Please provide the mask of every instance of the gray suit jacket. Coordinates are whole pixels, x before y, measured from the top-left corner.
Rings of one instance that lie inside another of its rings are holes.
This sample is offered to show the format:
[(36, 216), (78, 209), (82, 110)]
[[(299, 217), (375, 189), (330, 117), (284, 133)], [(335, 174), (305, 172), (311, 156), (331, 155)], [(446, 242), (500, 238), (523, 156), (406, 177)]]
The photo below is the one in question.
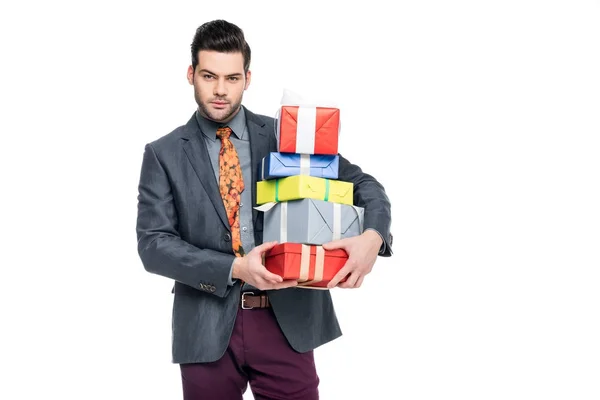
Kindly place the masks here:
[[(138, 213), (136, 229), (138, 241), (138, 253), (146, 271), (175, 280), (172, 320), (172, 362), (177, 363), (211, 362), (219, 359), (227, 348), (237, 313), (240, 294), (240, 282), (231, 287), (227, 283), (234, 256), (231, 244), (231, 232), (205, 143), (194, 114), (187, 123), (145, 146), (138, 190)], [(268, 292), (273, 311), (284, 334), (292, 347), (299, 352), (309, 351), (340, 336), (341, 332), (329, 291), (292, 288)], [(391, 215), (390, 204), (383, 187), (372, 177), (340, 156), (338, 179), (354, 183), (354, 204), (365, 208), (364, 229), (373, 228), (384, 236), (385, 250), (382, 256), (391, 256), (392, 237), (390, 233)], [(253, 187), (255, 189), (258, 165), (269, 152), (277, 150), (273, 118), (255, 114), (245, 108), (251, 148)], [(253, 209), (255, 243), (262, 244), (263, 214)], [(253, 190), (253, 207), (256, 206), (256, 190)]]

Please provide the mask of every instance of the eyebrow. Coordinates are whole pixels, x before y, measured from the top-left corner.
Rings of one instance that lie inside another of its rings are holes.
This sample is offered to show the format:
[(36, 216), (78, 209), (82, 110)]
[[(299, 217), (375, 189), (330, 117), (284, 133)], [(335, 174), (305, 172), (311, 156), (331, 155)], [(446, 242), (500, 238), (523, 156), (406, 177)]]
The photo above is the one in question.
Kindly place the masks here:
[[(219, 75), (207, 69), (200, 69), (199, 72), (203, 72), (216, 76), (218, 76)], [(234, 74), (230, 74), (226, 75), (226, 77), (243, 76), (243, 74), (241, 73), (232, 73)]]

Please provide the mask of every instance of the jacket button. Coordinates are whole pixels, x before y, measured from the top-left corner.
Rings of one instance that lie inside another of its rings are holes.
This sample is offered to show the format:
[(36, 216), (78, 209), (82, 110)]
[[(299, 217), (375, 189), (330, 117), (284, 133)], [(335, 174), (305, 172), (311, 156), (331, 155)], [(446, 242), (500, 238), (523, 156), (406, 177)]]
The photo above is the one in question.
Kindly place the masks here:
[(228, 242), (231, 240), (231, 236), (228, 232), (227, 234), (225, 234), (224, 239), (227, 243)]

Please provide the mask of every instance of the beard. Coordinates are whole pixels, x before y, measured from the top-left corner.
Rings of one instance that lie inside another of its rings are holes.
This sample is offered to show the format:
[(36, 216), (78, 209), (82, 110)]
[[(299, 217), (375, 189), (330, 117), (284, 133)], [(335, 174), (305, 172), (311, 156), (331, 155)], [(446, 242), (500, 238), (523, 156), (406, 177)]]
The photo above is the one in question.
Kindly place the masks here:
[[(197, 90), (195, 90), (195, 99), (199, 107), (201, 115), (213, 121), (218, 122), (227, 122), (236, 114), (240, 107), (242, 102), (242, 95), (237, 102), (229, 102), (225, 108), (218, 110), (212, 109), (210, 105), (210, 101), (205, 102), (201, 99), (199, 94)], [(219, 100), (228, 101), (225, 99), (220, 99), (212, 98), (211, 100)]]

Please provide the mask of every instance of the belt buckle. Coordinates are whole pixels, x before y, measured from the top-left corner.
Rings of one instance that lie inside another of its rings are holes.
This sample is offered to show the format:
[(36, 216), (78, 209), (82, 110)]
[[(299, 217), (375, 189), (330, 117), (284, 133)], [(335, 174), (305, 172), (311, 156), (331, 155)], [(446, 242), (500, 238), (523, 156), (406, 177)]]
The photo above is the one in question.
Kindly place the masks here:
[(249, 309), (253, 309), (255, 307), (246, 307), (245, 304), (245, 296), (248, 295), (254, 295), (254, 292), (243, 292), (241, 296), (241, 308), (245, 310)]

